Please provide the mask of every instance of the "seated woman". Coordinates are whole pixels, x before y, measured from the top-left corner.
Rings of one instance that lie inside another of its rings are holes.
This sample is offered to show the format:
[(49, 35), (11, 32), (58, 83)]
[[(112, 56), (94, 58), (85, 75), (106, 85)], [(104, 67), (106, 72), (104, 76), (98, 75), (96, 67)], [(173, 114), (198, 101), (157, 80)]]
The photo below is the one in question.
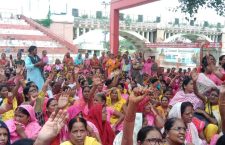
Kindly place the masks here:
[(11, 142), (12, 143), (19, 139), (24, 138), (36, 139), (37, 136), (41, 128), (41, 126), (39, 125), (37, 120), (35, 116), (34, 108), (30, 105), (20, 105), (15, 111), (15, 115), (14, 119), (8, 120), (6, 123), (9, 129)]
[(196, 117), (197, 117), (205, 122), (205, 126), (204, 133), (208, 144), (213, 137), (213, 136), (219, 133), (219, 128), (221, 128), (221, 116), (220, 116), (218, 100), (219, 100), (219, 90), (215, 88), (216, 89), (211, 89), (211, 90), (206, 93), (208, 93), (208, 97), (207, 97), (199, 92), (198, 89), (196, 82), (198, 77), (194, 74), (192, 74), (192, 78), (194, 83), (194, 91), (197, 96), (204, 102), (205, 106), (205, 110), (201, 109), (198, 109), (194, 112), (196, 112)]
[[(110, 94), (107, 98), (106, 102), (107, 106), (112, 108), (117, 111), (121, 113), (125, 113), (125, 110), (126, 100), (122, 98), (122, 97), (119, 90), (115, 88), (116, 89), (113, 89), (110, 93)], [(116, 122), (117, 124), (119, 118), (117, 116), (113, 115), (112, 115), (110, 119), (110, 124), (112, 125), (116, 125)], [(122, 129), (120, 128), (115, 129), (120, 131)]]
[(94, 97), (94, 102), (95, 106), (97, 104), (102, 104), (103, 107), (106, 107), (107, 117), (107, 121), (110, 122), (110, 119), (112, 115), (113, 115), (119, 118), (115, 124), (111, 126), (113, 127), (112, 128), (115, 132), (116, 130), (116, 129), (119, 125), (123, 125), (120, 123), (123, 121), (124, 117), (123, 113), (120, 112), (110, 107), (106, 106), (106, 97), (104, 93), (97, 93)]
[(186, 127), (183, 121), (183, 120), (176, 118), (171, 118), (167, 120), (164, 126), (164, 136), (166, 143), (166, 145), (183, 145), (185, 142), (185, 137), (187, 128)]
[(94, 138), (87, 136), (87, 123), (85, 119), (78, 117), (71, 119), (68, 125), (69, 133), (69, 139), (70, 137), (69, 141), (64, 142), (59, 145), (77, 145), (75, 144), (84, 145), (100, 145), (100, 143)]
[(112, 145), (114, 140), (115, 134), (110, 125), (110, 124), (107, 120), (107, 115), (106, 108), (104, 107), (100, 104), (96, 104), (91, 108), (89, 113), (88, 120), (94, 124), (97, 128), (100, 135), (101, 140), (102, 144), (103, 145)]
[(161, 105), (156, 108), (160, 116), (165, 120), (167, 117), (169, 110), (169, 98), (165, 96), (164, 95), (161, 99)]
[(178, 102), (180, 103), (176, 103), (171, 109), (169, 113), (168, 118), (178, 118), (183, 120), (187, 128), (185, 139), (185, 142), (188, 143), (192, 143), (196, 145), (204, 145), (205, 143), (205, 141), (201, 139), (200, 139), (197, 128), (196, 127), (192, 122), (193, 114), (194, 111), (193, 106), (190, 102), (182, 102), (184, 103)]
[(194, 93), (193, 86), (193, 82), (191, 77), (185, 77), (182, 84), (182, 90), (178, 91), (175, 95), (170, 101), (169, 105), (172, 106), (176, 104), (177, 103), (181, 102), (185, 102), (187, 101), (192, 103), (194, 108), (195, 109), (200, 108), (204, 108), (204, 104), (203, 104), (202, 100), (199, 99)]

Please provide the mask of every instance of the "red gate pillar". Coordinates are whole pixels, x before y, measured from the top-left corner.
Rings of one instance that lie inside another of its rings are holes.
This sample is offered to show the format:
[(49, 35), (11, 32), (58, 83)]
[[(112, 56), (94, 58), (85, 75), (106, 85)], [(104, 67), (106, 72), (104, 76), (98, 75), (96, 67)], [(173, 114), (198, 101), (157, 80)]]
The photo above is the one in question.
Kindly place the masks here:
[(117, 55), (119, 47), (119, 10), (117, 9), (112, 9), (111, 7), (110, 18), (110, 49), (111, 53), (115, 54), (116, 55)]

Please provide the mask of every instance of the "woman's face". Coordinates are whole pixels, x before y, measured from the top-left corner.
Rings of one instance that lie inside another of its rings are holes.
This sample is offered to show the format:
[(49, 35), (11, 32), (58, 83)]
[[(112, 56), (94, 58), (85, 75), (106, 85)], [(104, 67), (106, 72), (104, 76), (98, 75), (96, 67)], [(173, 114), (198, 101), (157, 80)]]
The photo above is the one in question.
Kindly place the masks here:
[(169, 98), (172, 98), (173, 94), (172, 95), (172, 90), (167, 90), (164, 95), (165, 96)]
[(8, 88), (6, 87), (2, 87), (1, 92), (0, 90), (0, 95), (5, 98), (8, 96)]
[(187, 106), (185, 109), (184, 113), (182, 115), (182, 120), (183, 120), (185, 124), (191, 123), (192, 122), (193, 114), (194, 111), (192, 106)]
[(102, 101), (101, 98), (96, 95), (94, 97), (94, 104), (97, 105), (95, 104), (100, 104), (104, 105), (105, 102)]
[(70, 140), (72, 143), (72, 144), (77, 145), (75, 144), (80, 145), (84, 145), (84, 141), (86, 136), (87, 136), (87, 131), (83, 123), (81, 122), (75, 122), (72, 127), (70, 134), (69, 132)]
[(144, 141), (141, 145), (163, 145), (163, 141), (162, 136), (159, 131), (155, 130), (150, 131), (148, 132), (146, 137)]
[(172, 143), (179, 144), (183, 144), (185, 140), (186, 127), (183, 121), (179, 119), (178, 120), (174, 122), (173, 127), (168, 131), (167, 136), (167, 140), (168, 140)]
[(165, 97), (163, 97), (161, 101), (161, 105), (164, 107), (168, 107), (169, 100)]
[(210, 102), (214, 105), (218, 104), (219, 97), (219, 93), (218, 95), (217, 91), (211, 91), (211, 92), (208, 98), (209, 99), (209, 103)]
[(86, 87), (85, 87), (83, 91), (83, 96), (86, 101), (90, 100), (89, 99), (90, 88)]
[(193, 81), (191, 80), (185, 87), (184, 85), (185, 92), (190, 93), (192, 93), (194, 91), (193, 88)]
[(117, 90), (113, 90), (111, 93), (111, 99), (117, 100), (118, 99), (118, 95)]
[(6, 128), (0, 128), (0, 145), (6, 145), (6, 144), (8, 140), (8, 136), (9, 136)]
[(27, 125), (30, 119), (30, 117), (23, 113), (19, 111), (18, 112), (18, 108), (15, 112), (14, 118), (16, 122), (26, 125)]
[(49, 105), (47, 109), (48, 111), (48, 112), (52, 113), (53, 112), (57, 109), (58, 105), (58, 102), (56, 100), (52, 100)]
[(28, 96), (34, 98), (38, 97), (38, 91), (36, 87), (30, 87), (28, 94)]

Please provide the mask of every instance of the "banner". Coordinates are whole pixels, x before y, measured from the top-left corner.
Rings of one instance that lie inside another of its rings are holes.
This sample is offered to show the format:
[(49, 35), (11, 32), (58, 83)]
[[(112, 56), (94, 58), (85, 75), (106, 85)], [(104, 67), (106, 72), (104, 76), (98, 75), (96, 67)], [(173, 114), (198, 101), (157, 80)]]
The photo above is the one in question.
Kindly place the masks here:
[[(151, 48), (200, 48), (202, 47), (202, 43), (167, 43), (164, 42), (160, 43), (145, 43), (146, 47)], [(222, 43), (220, 42), (205, 42), (207, 43), (203, 44), (203, 48), (222, 48)]]

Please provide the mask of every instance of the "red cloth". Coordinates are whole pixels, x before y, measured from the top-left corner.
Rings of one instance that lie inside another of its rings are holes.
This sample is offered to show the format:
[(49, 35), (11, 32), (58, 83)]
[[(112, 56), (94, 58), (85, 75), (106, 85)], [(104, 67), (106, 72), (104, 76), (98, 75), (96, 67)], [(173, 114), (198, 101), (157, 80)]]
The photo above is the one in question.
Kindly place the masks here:
[(98, 105), (95, 105), (90, 109), (88, 117), (88, 120), (94, 124), (97, 128), (99, 132), (102, 143), (102, 145), (113, 145), (114, 137), (115, 139), (115, 134), (110, 125), (109, 122), (105, 121), (103, 123), (102, 118), (102, 105), (100, 104), (96, 104)]

